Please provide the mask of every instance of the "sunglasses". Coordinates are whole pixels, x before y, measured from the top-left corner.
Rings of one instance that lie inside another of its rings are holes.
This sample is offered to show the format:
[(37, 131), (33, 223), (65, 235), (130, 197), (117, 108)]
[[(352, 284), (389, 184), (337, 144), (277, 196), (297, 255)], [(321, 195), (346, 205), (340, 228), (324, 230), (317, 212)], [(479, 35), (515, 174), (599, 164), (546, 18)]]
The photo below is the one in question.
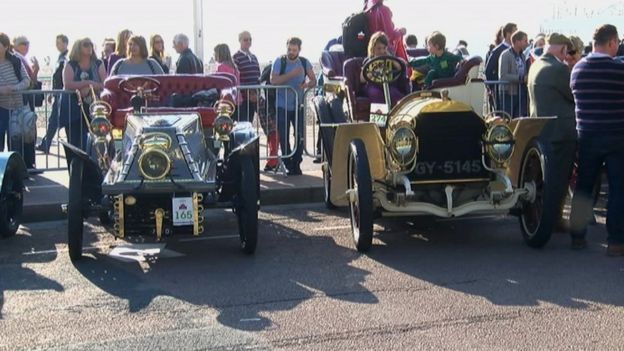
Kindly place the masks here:
[(241, 40), (246, 41), (252, 41), (252, 39), (250, 38), (244, 38)]
[(93, 44), (89, 42), (83, 42), (82, 45), (84, 47), (93, 47)]

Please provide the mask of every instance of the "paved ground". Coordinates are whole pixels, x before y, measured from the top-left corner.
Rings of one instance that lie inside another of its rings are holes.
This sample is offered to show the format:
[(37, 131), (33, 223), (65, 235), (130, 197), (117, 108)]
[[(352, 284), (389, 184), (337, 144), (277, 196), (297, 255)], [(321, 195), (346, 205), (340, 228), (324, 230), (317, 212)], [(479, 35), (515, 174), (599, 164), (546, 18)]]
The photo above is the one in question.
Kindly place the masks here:
[(22, 229), (16, 237), (0, 241), (0, 350), (45, 349), (72, 350), (115, 350), (294, 349), (298, 350), (395, 349), (534, 349), (583, 349), (612, 350), (624, 348), (624, 259), (605, 257), (603, 244), (605, 232), (603, 223), (591, 228), (589, 249), (581, 252), (570, 251), (567, 236), (557, 233), (546, 248), (536, 251), (523, 245), (516, 218), (476, 218), (452, 221), (422, 220), (377, 222), (374, 246), (369, 256), (353, 251), (345, 212), (329, 212), (318, 204), (285, 207), (266, 207), (261, 214), (260, 242), (256, 256), (247, 257), (238, 251), (234, 218), (229, 213), (213, 212), (208, 220), (215, 224), (208, 240), (171, 242), (159, 254), (153, 245), (141, 246), (146, 258), (125, 250), (121, 241), (114, 242), (104, 229), (92, 224), (86, 236), (87, 256), (82, 262), (72, 266), (65, 249), (65, 222), (36, 223)]

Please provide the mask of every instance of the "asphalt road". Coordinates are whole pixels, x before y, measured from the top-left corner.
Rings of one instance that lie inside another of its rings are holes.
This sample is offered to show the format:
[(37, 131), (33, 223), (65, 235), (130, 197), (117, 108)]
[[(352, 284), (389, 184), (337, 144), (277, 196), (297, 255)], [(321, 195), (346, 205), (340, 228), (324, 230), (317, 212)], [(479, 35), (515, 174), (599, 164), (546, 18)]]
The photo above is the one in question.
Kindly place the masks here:
[(624, 258), (606, 258), (603, 244), (606, 233), (602, 224), (591, 227), (589, 249), (579, 252), (569, 250), (568, 236), (556, 233), (547, 247), (541, 250), (528, 249), (522, 242), (517, 219), (511, 217), (477, 218), (452, 221), (419, 220), (384, 220), (377, 223), (373, 250), (366, 256), (353, 251), (346, 212), (329, 212), (319, 205), (265, 208), (261, 214), (260, 241), (256, 256), (245, 256), (239, 252), (234, 217), (219, 211), (209, 216), (211, 236), (203, 240), (170, 242), (158, 253), (158, 245), (135, 245), (145, 256), (127, 250), (122, 241), (116, 241), (101, 227), (91, 225), (86, 236), (87, 255), (82, 262), (72, 266), (65, 247), (65, 222), (38, 223), (24, 229), (14, 238), (0, 241), (0, 350), (45, 349), (72, 350), (167, 350), (294, 349), (298, 350), (479, 349), (489, 350), (516, 349), (586, 349), (607, 350), (624, 349)]

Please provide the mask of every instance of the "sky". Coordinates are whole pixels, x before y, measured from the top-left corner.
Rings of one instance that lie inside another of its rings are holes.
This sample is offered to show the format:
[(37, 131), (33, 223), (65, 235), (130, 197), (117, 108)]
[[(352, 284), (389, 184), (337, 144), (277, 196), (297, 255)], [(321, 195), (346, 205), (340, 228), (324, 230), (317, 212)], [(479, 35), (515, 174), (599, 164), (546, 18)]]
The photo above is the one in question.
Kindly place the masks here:
[[(176, 55), (171, 46), (171, 40), (176, 33), (182, 32), (192, 37), (193, 29), (193, 0), (164, 1), (160, 0), (118, 0), (96, 1), (55, 0), (51, 1), (3, 1), (3, 14), (16, 14), (12, 16), (5, 16), (0, 23), (0, 32), (5, 32), (11, 37), (25, 34), (31, 42), (31, 55), (37, 56), (44, 67), (44, 56), (56, 57), (54, 43), (56, 34), (65, 33), (71, 40), (82, 37), (90, 37), (98, 47), (105, 37), (115, 38), (119, 31), (126, 28), (149, 39), (150, 34), (158, 33), (164, 37), (169, 55), (176, 59)], [(341, 23), (351, 14), (362, 9), (362, 0), (316, 0), (312, 1), (288, 0), (243, 1), (239, 0), (203, 0), (204, 48), (204, 59), (210, 59), (214, 46), (219, 43), (227, 43), (234, 53), (238, 47), (237, 35), (242, 30), (249, 30), (253, 37), (252, 51), (256, 54), (261, 62), (271, 61), (285, 52), (285, 40), (291, 36), (297, 36), (303, 39), (302, 55), (314, 61), (318, 60), (321, 51), (327, 41), (341, 33)], [(435, 29), (446, 35), (448, 48), (453, 49), (459, 39), (467, 40), (470, 53), (484, 56), (497, 28), (508, 21), (514, 22), (531, 37), (540, 32), (540, 24), (554, 17), (554, 4), (558, 4), (559, 11), (573, 8), (577, 2), (584, 7), (599, 9), (618, 1), (610, 0), (593, 0), (589, 2), (542, 0), (507, 1), (495, 0), (450, 0), (444, 1), (386, 0), (385, 4), (393, 11), (395, 24), (399, 27), (405, 27), (408, 33), (416, 34), (420, 41)], [(588, 28), (586, 33), (573, 33), (585, 38), (592, 36)]]

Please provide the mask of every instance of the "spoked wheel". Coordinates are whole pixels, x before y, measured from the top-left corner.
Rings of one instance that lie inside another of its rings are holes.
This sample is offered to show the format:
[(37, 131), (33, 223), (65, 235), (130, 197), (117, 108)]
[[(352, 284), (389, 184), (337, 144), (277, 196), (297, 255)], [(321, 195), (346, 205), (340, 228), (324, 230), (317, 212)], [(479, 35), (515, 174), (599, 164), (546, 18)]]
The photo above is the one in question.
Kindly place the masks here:
[(351, 141), (350, 145), (347, 174), (348, 178), (349, 203), (352, 232), (353, 238), (356, 248), (360, 252), (366, 252), (371, 248), (373, 236), (373, 215), (372, 192), (372, 183), (368, 159), (364, 143), (359, 139)]
[(554, 209), (553, 194), (547, 178), (547, 159), (544, 147), (534, 139), (529, 145), (523, 159), (520, 176), (520, 184), (523, 188), (527, 186), (533, 189), (533, 193), (530, 199), (525, 200), (522, 206), (520, 214), (520, 222), (523, 237), (528, 246), (536, 248), (542, 247), (549, 241), (553, 229), (555, 213)]
[(84, 165), (84, 161), (75, 156), (70, 165), (69, 200), (67, 208), (68, 226), (68, 246), (70, 258), (73, 262), (82, 259), (83, 233), (84, 223), (82, 191), (82, 186)]
[(0, 197), (0, 236), (5, 237), (10, 237), (15, 235), (22, 221), (23, 201), (23, 191), (24, 187), (22, 177), (19, 171), (14, 167), (12, 168), (8, 168), (6, 173), (4, 176)]
[(247, 254), (254, 254), (257, 245), (258, 225), (258, 190), (257, 177), (254, 168), (254, 163), (251, 157), (246, 156), (241, 158), (241, 173), (239, 193), (238, 195), (239, 199), (236, 210), (238, 221), (241, 250)]

